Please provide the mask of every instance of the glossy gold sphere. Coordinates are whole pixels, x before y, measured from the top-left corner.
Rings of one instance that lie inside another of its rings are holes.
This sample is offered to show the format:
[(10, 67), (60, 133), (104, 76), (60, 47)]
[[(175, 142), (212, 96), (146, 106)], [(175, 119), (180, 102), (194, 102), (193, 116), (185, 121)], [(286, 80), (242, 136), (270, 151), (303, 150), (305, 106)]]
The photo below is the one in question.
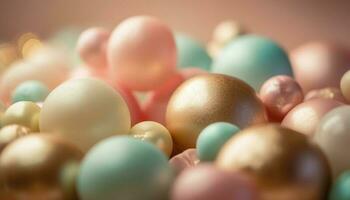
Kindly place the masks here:
[(345, 98), (349, 101), (350, 101), (350, 70), (345, 73), (344, 74), (341, 79), (340, 84), (341, 91)]
[(284, 128), (276, 124), (266, 124), (264, 125), (254, 126), (246, 129), (237, 134), (226, 143), (220, 152), (216, 163), (219, 168), (234, 172), (244, 172), (256, 179), (261, 191), (264, 200), (308, 200), (325, 199), (330, 185), (331, 176), (330, 169), (325, 156), (320, 149), (308, 140), (306, 136), (290, 129)]
[(210, 124), (221, 121), (232, 123), (242, 128), (246, 127), (253, 124), (261, 123), (266, 121), (266, 115), (265, 110), (261, 102), (257, 97), (254, 91), (249, 85), (238, 79), (229, 76), (217, 74), (208, 74), (206, 75), (200, 75), (190, 79), (185, 82), (175, 91), (170, 100), (167, 107), (166, 118), (166, 126), (172, 135), (174, 142), (179, 149), (183, 150), (195, 147), (197, 137), (202, 130)]
[(82, 153), (74, 146), (65, 140), (56, 136), (47, 134), (34, 134), (32, 135), (25, 136), (12, 143), (5, 148), (0, 157), (0, 186), (2, 186), (8, 194), (12, 194), (18, 199), (68, 199), (66, 200), (76, 199), (75, 186), (75, 180), (77, 173), (79, 162), (82, 157)]
[(5, 125), (16, 124), (21, 125), (27, 127), (33, 132), (38, 132), (39, 130), (39, 122), (40, 108), (36, 103), (27, 101), (21, 101), (16, 103), (15, 103), (8, 107), (4, 114), (2, 118), (2, 124)]
[(9, 144), (15, 140), (26, 135), (30, 133), (30, 129), (26, 127), (19, 125), (14, 124), (12, 125), (8, 125), (0, 129), (0, 154), (4, 148)]
[(139, 139), (150, 142), (151, 143), (158, 147), (161, 151), (169, 157), (171, 155), (173, 148), (173, 142), (171, 136), (169, 132), (164, 126), (159, 123), (151, 121), (145, 121), (139, 123), (132, 127), (130, 131), (130, 135), (138, 139)]
[(115, 135), (128, 134), (130, 127), (130, 114), (127, 105), (119, 93), (104, 82), (100, 80), (88, 78), (78, 79), (68, 81), (62, 84), (51, 92), (44, 102), (40, 117), (40, 130), (44, 132), (48, 132), (61, 135), (71, 141), (84, 151), (88, 150), (96, 143), (105, 138)]

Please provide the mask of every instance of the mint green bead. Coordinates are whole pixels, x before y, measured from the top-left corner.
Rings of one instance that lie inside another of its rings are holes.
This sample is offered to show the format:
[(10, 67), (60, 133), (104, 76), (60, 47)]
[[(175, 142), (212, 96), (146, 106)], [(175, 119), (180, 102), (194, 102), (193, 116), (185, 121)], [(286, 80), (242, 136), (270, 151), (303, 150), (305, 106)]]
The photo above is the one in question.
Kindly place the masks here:
[(18, 102), (21, 101), (25, 101), (40, 102), (44, 101), (48, 94), (49, 94), (49, 90), (47, 86), (41, 82), (40, 81), (36, 81), (32, 80), (34, 81), (26, 81), (17, 86), (12, 93), (12, 103)]
[(339, 176), (332, 187), (330, 194), (330, 200), (350, 200), (350, 171), (346, 171), (348, 172), (345, 172)]
[(203, 129), (198, 138), (197, 141), (196, 145), (197, 151), (198, 156), (201, 161), (214, 161), (216, 158), (222, 146), (236, 133), (240, 130), (238, 127), (232, 124), (224, 122), (218, 122), (211, 124), (204, 129)]
[(287, 54), (276, 42), (264, 37), (256, 35), (244, 35), (230, 42), (221, 52), (213, 63), (212, 68), (212, 72), (224, 74), (236, 77), (246, 82), (250, 85), (258, 92), (263, 83), (272, 76), (283, 75), (293, 76), (291, 65)]
[(118, 199), (137, 200), (158, 200), (166, 199), (173, 177), (173, 172), (164, 154), (153, 145), (147, 142), (143, 141), (127, 136), (115, 136), (102, 141), (93, 147), (86, 155), (81, 164), (80, 172), (77, 179), (77, 188), (79, 196), (81, 200), (114, 200)]
[(184, 34), (178, 33), (175, 34), (175, 38), (177, 49), (177, 65), (179, 68), (196, 67), (200, 68), (204, 70), (209, 70), (212, 62), (211, 58), (207, 52), (205, 48), (205, 46), (195, 39), (188, 36)]

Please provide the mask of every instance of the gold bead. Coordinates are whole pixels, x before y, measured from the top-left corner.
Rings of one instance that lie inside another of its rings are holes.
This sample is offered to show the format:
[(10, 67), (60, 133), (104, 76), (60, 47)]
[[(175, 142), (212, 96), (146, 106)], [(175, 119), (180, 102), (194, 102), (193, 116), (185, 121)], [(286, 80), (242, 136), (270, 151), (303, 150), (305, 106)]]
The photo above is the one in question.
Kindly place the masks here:
[(22, 101), (11, 105), (5, 112), (2, 118), (2, 121), (3, 125), (17, 124), (20, 125), (27, 127), (33, 132), (38, 132), (39, 130), (39, 120), (40, 108), (36, 103), (27, 101)]

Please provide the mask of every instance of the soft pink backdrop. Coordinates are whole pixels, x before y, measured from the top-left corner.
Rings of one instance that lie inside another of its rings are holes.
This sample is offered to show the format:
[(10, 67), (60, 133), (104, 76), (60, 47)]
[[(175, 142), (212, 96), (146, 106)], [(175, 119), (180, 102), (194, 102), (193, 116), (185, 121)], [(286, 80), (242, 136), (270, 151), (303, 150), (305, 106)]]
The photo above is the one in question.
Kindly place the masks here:
[(79, 26), (84, 27), (100, 25), (111, 28), (124, 18), (133, 15), (148, 14), (160, 17), (177, 30), (185, 31), (205, 41), (209, 38), (213, 28), (218, 22), (227, 19), (235, 19), (246, 25), (251, 31), (269, 36), (280, 42), (285, 46), (290, 49), (308, 40), (323, 39), (337, 40), (350, 46), (350, 1), (296, 0), (193, 0), (174, 0), (170, 1), (164, 0), (48, 0), (0, 0), (0, 41), (13, 39), (21, 33), (31, 31), (45, 37), (67, 26)]

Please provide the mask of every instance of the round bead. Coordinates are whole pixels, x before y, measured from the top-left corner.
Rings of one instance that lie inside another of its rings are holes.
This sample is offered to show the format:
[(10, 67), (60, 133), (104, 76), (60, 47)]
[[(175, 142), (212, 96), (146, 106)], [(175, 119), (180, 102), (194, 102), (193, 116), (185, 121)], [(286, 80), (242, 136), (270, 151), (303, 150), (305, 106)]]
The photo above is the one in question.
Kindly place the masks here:
[(309, 92), (310, 90), (326, 88), (327, 87), (334, 87), (339, 88), (340, 84), (339, 81), (345, 72), (350, 69), (350, 58), (348, 49), (340, 45), (322, 42), (312, 42), (303, 45), (292, 51), (290, 58), (291, 58), (295, 78), (302, 88), (305, 93)]
[(39, 102), (44, 101), (48, 94), (49, 94), (49, 90), (47, 86), (41, 82), (39, 81), (25, 81), (16, 87), (14, 91), (12, 93), (12, 102), (15, 103), (19, 101), (26, 101)]
[(204, 70), (209, 70), (211, 65), (212, 60), (206, 51), (205, 46), (191, 37), (181, 33), (176, 33), (175, 35), (175, 39), (176, 43), (178, 59), (177, 60), (177, 64), (179, 68), (184, 68), (191, 67), (193, 66), (198, 67)]
[(78, 170), (79, 162), (83, 155), (75, 146), (63, 139), (49, 134), (35, 134), (31, 135), (25, 136), (8, 145), (3, 151), (0, 157), (0, 163), (1, 185), (5, 186), (5, 190), (11, 194), (13, 194), (19, 199), (76, 199), (75, 181)]
[(144, 16), (136, 16), (125, 20), (120, 24), (116, 28), (113, 32), (108, 43), (107, 54), (112, 76), (116, 80), (132, 90), (137, 90), (144, 91), (151, 90), (160, 85), (170, 77), (175, 70), (176, 64), (176, 48), (175, 43), (171, 29), (161, 21), (155, 18)]
[(201, 131), (200, 135), (198, 137), (196, 145), (197, 150), (199, 159), (202, 161), (213, 161), (215, 160), (218, 153), (222, 147), (235, 133), (239, 131), (238, 127), (229, 123), (223, 122), (218, 122), (211, 124)]
[(272, 77), (265, 82), (262, 86), (260, 90), (259, 96), (262, 101), (266, 107), (270, 122), (271, 121), (275, 121), (280, 122), (290, 110), (303, 101), (303, 93), (301, 88), (297, 82), (290, 77), (282, 75)]
[(349, 70), (342, 76), (340, 84), (341, 90), (342, 93), (347, 100), (350, 101), (350, 70)]
[(107, 66), (107, 43), (109, 39), (110, 35), (110, 31), (103, 29), (105, 28), (101, 28), (93, 27), (95, 28), (90, 28), (82, 32), (77, 43), (77, 52), (79, 53), (80, 57), (89, 67), (97, 69), (106, 68)]
[(331, 191), (330, 192), (330, 196), (329, 200), (349, 200), (350, 198), (350, 189), (349, 191), (350, 185), (350, 173), (349, 171), (345, 171), (347, 172), (342, 173), (336, 180), (332, 187)]
[(248, 178), (242, 174), (238, 173), (232, 173), (218, 169), (211, 165), (199, 165), (192, 168), (188, 168), (180, 174), (176, 180), (172, 189), (171, 199), (174, 200), (230, 200), (237, 199), (256, 200), (260, 199), (258, 194), (258, 190), (253, 181)]
[(156, 122), (150, 121), (144, 121), (137, 124), (131, 128), (130, 133), (131, 136), (138, 139), (149, 142), (153, 144), (160, 149), (163, 153), (169, 157), (171, 155), (173, 148), (173, 144), (171, 136), (168, 130), (162, 125)]
[(174, 141), (180, 150), (184, 150), (188, 148), (194, 148), (199, 134), (205, 127), (215, 122), (227, 122), (235, 124), (239, 127), (243, 128), (253, 124), (266, 122), (266, 114), (262, 104), (255, 94), (254, 90), (248, 85), (238, 79), (229, 76), (217, 74), (208, 74), (194, 77), (186, 81), (175, 91), (170, 100), (167, 107), (166, 118), (166, 126), (172, 135)]
[(130, 114), (127, 105), (120, 95), (111, 87), (102, 81), (96, 79), (86, 78), (84, 79), (77, 79), (68, 81), (62, 84), (52, 91), (46, 99), (43, 105), (40, 117), (40, 130), (46, 132), (58, 134), (68, 138), (84, 151), (86, 151), (92, 146), (100, 140), (113, 135), (128, 134), (130, 127)]
[(8, 107), (4, 114), (2, 118), (2, 124), (5, 125), (17, 124), (20, 125), (27, 127), (33, 132), (35, 132), (39, 131), (39, 122), (40, 108), (36, 103), (27, 101), (22, 101), (11, 105), (12, 106)]
[(167, 162), (166, 156), (152, 144), (126, 136), (116, 136), (105, 140), (99, 143), (89, 151), (82, 162), (77, 184), (79, 195), (82, 200), (112, 200), (119, 199), (138, 200), (142, 199), (145, 200), (166, 199), (170, 184), (173, 178), (173, 173)]
[(309, 136), (313, 136), (320, 121), (323, 116), (330, 111), (335, 108), (344, 104), (340, 103), (340, 102), (328, 99), (315, 99), (304, 102), (298, 105), (294, 108), (286, 115), (281, 124), (284, 126)]
[(238, 78), (246, 82), (250, 85), (257, 91), (258, 91), (263, 83), (272, 76), (281, 75), (285, 75), (292, 76), (292, 71), (290, 62), (286, 53), (277, 43), (267, 38), (256, 35), (246, 35), (238, 38), (230, 43), (223, 49), (214, 62), (212, 68), (212, 72), (226, 74)]
[(344, 171), (350, 169), (350, 160), (348, 152), (350, 137), (350, 106), (342, 106), (332, 110), (323, 117), (318, 126), (314, 138), (315, 142), (317, 143), (327, 156), (333, 172), (333, 177), (336, 177)]
[(42, 48), (39, 50), (28, 60), (23, 61), (15, 63), (5, 72), (2, 75), (0, 82), (0, 97), (6, 104), (10, 102), (11, 98), (11, 94), (14, 89), (20, 84), (25, 81), (32, 80), (36, 80), (41, 82), (47, 86), (50, 90), (56, 87), (68, 78), (69, 70), (69, 65), (67, 62), (68, 59), (62, 53), (47, 47), (48, 48)]
[(230, 139), (224, 146), (220, 152), (216, 163), (219, 168), (233, 172), (245, 172), (256, 180), (261, 191), (262, 199), (277, 199), (296, 200), (325, 199), (330, 185), (331, 178), (330, 170), (326, 158), (320, 149), (309, 140), (306, 136), (302, 134), (275, 124), (266, 124), (258, 126), (250, 127), (240, 132)]
[(29, 129), (26, 127), (19, 125), (14, 124), (12, 125), (8, 125), (0, 129), (0, 155), (2, 151), (8, 144), (9, 144), (17, 139), (30, 133), (30, 129)]

